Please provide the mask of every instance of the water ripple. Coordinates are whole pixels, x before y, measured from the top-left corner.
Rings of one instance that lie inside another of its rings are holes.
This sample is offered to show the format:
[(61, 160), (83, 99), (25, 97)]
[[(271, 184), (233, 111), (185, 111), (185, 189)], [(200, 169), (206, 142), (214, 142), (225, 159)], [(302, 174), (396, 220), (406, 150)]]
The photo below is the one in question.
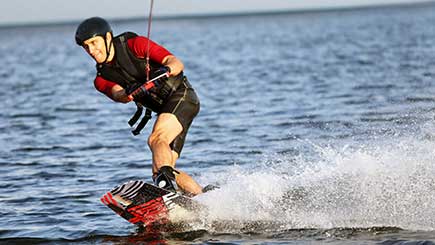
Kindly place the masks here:
[[(0, 162), (2, 169), (0, 176), (0, 201), (5, 204), (0, 210), (0, 244), (51, 244), (92, 243), (123, 244), (163, 241), (176, 244), (209, 243), (238, 244), (246, 243), (265, 244), (299, 243), (432, 244), (435, 215), (432, 210), (434, 139), (435, 87), (433, 81), (435, 29), (427, 27), (433, 22), (434, 4), (421, 6), (272, 15), (154, 21), (153, 37), (183, 60), (187, 75), (201, 99), (201, 110), (191, 128), (177, 166), (195, 176), (201, 184), (219, 183), (222, 192), (209, 203), (220, 205), (212, 218), (203, 220), (198, 229), (190, 227), (182, 232), (170, 232), (149, 237), (117, 217), (99, 202), (100, 195), (122, 182), (137, 179), (151, 181), (151, 156), (147, 144), (147, 137), (153, 126), (148, 125), (140, 136), (133, 137), (126, 122), (134, 111), (134, 106), (113, 103), (95, 90), (93, 84), (95, 73), (93, 61), (73, 42), (74, 25), (28, 27), (0, 29), (0, 55), (7, 66), (0, 66), (0, 78), (5, 89), (0, 92), (4, 105), (0, 115)], [(127, 30), (143, 33), (144, 21), (129, 21), (112, 24), (116, 33)], [(302, 190), (292, 204), (278, 202), (281, 190)], [(219, 222), (231, 213), (232, 222)], [(271, 214), (272, 221), (261, 218)]]

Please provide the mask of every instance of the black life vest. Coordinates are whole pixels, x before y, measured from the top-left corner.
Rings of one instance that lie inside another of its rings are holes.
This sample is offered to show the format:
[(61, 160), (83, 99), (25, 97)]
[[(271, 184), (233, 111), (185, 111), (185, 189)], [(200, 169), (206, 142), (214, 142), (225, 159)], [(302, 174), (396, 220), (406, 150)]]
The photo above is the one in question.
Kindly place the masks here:
[[(137, 37), (137, 34), (130, 32), (126, 32), (113, 38), (113, 43), (115, 51), (113, 62), (109, 63), (97, 64), (97, 75), (102, 77), (105, 79), (116, 83), (122, 87), (128, 92), (133, 90), (146, 82), (147, 77), (146, 70), (146, 59), (136, 57), (127, 45), (127, 40), (131, 38)], [(167, 99), (179, 86), (182, 82), (184, 76), (182, 71), (178, 76), (168, 78), (166, 82), (150, 89), (148, 94), (144, 97), (142, 101), (135, 101), (137, 102), (153, 111), (158, 112)], [(150, 75), (155, 71), (163, 65), (150, 60)]]
[[(127, 93), (132, 92), (147, 81), (146, 66), (146, 58), (137, 58), (128, 47), (127, 40), (131, 38), (137, 37), (137, 34), (130, 32), (126, 32), (113, 38), (113, 43), (115, 51), (115, 55), (113, 60), (110, 64), (106, 63), (96, 65), (97, 71), (97, 75), (102, 77), (105, 79), (116, 83), (125, 89)], [(153, 87), (148, 91), (147, 95), (143, 97), (142, 101), (136, 101), (137, 110), (133, 117), (128, 121), (129, 125), (133, 127), (142, 115), (143, 110), (142, 105), (147, 108), (146, 113), (135, 129), (131, 132), (135, 135), (139, 134), (151, 117), (151, 110), (158, 113), (168, 98), (180, 85), (185, 77), (182, 72), (174, 77), (169, 77), (165, 82)], [(154, 74), (152, 73), (164, 65), (149, 60), (150, 74)]]

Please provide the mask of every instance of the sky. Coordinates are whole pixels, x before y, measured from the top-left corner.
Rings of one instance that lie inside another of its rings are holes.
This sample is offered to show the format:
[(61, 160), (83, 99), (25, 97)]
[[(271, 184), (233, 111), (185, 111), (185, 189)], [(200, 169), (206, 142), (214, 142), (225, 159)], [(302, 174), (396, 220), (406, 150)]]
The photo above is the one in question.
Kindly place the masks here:
[[(148, 16), (150, 4), (150, 0), (6, 0), (1, 4), (0, 15), (0, 25), (18, 24), (39, 23), (73, 21), (78, 21), (93, 16), (100, 16), (106, 18), (123, 18)], [(238, 0), (154, 0), (153, 16), (164, 16), (206, 14), (214, 14), (244, 12), (255, 12), (281, 10), (298, 10), (326, 8), (361, 6), (385, 4), (408, 3), (427, 2), (431, 0), (422, 1), (416, 0)]]

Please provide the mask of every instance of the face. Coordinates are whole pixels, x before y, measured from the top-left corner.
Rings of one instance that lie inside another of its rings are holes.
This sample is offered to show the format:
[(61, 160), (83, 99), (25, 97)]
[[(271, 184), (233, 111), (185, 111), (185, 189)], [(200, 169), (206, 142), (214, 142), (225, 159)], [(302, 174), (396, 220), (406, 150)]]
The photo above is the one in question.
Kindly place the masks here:
[(92, 58), (98, 63), (102, 63), (107, 60), (106, 59), (107, 53), (104, 39), (100, 36), (96, 36), (89, 39), (83, 42), (83, 47)]

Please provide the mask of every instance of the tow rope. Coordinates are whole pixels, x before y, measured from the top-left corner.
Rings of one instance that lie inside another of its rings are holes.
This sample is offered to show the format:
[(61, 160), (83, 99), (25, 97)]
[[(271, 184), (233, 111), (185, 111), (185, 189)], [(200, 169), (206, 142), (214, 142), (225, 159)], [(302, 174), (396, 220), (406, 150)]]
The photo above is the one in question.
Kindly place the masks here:
[[(150, 55), (150, 42), (151, 24), (152, 20), (153, 0), (150, 0), (150, 7), (148, 20), (147, 41), (146, 69), (146, 82), (141, 86), (129, 94), (134, 94), (141, 90), (145, 90), (144, 93), (150, 89), (155, 86), (154, 81), (164, 76), (168, 76), (165, 74), (163, 74), (150, 80), (150, 61), (149, 63)], [(139, 135), (141, 130), (145, 127), (148, 122), (152, 117), (152, 111), (148, 108), (146, 108), (145, 116), (141, 120), (137, 126), (132, 131), (133, 136)], [(135, 113), (132, 118), (127, 122), (132, 128), (142, 115), (144, 106), (141, 104), (136, 102), (137, 109)]]
[(150, 0), (150, 9), (148, 18), (148, 22), (147, 39), (147, 48), (146, 65), (146, 77), (148, 82), (150, 80), (149, 71), (150, 73), (150, 68), (149, 64), (150, 64), (149, 60), (150, 54), (150, 38), (151, 28), (152, 16), (153, 4), (154, 0)]

